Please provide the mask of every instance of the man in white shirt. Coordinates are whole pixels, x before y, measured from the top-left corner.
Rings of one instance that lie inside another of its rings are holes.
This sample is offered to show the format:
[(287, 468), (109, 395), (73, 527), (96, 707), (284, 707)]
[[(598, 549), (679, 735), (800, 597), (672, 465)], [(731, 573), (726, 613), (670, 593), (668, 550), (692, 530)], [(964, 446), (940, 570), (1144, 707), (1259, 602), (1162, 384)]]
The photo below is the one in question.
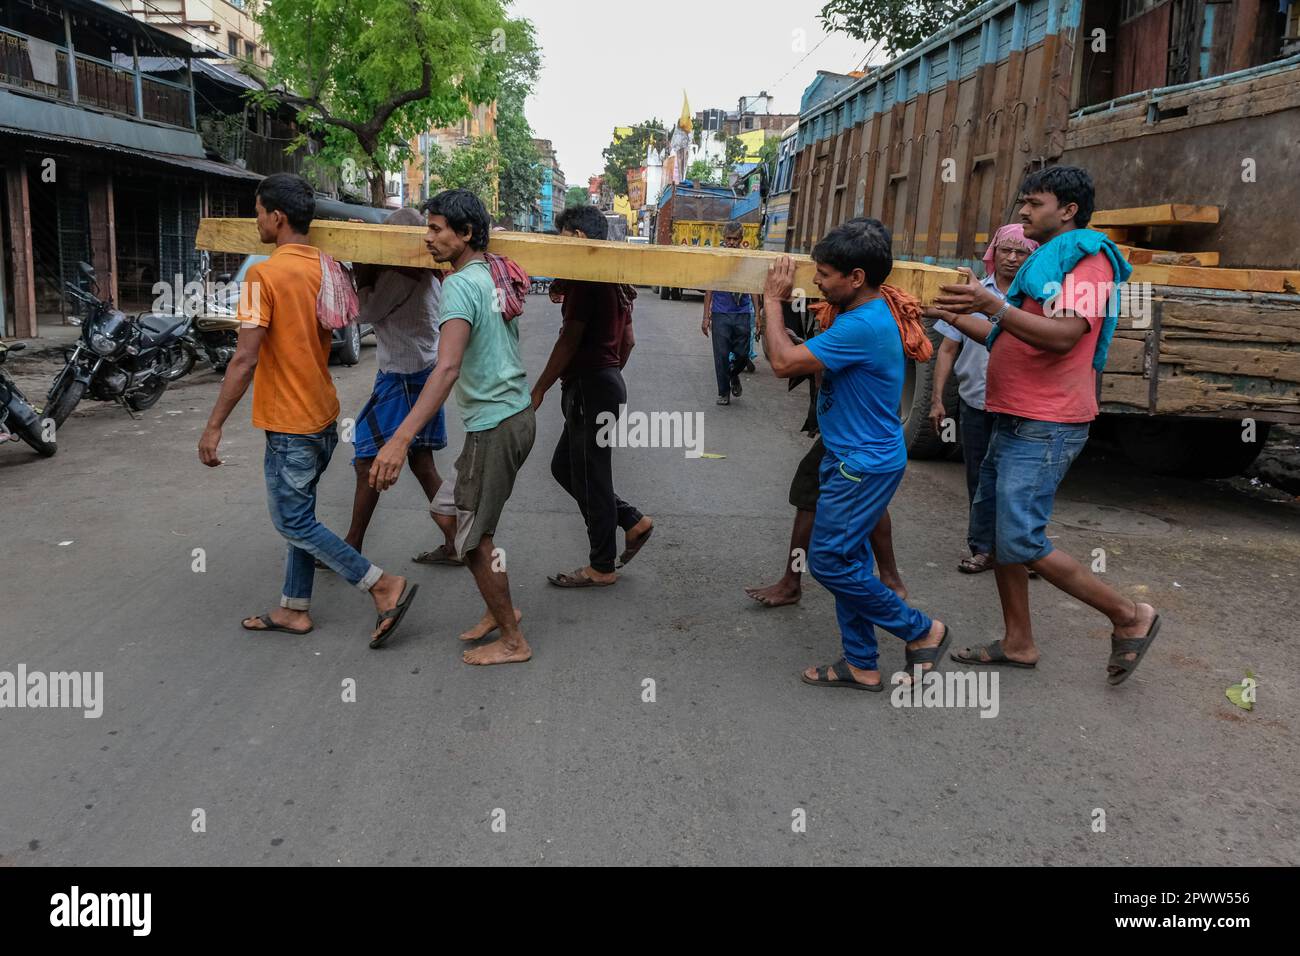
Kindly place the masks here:
[[(978, 482), (979, 469), (988, 446), (992, 418), (985, 410), (984, 396), (989, 353), (984, 343), (973, 340), (943, 320), (935, 320), (934, 327), (944, 338), (936, 359), (929, 419), (936, 433), (941, 434), (947, 413), (942, 400), (949, 374), (955, 372), (958, 382), (959, 408), (959, 435), (965, 461), (968, 501), (973, 501)], [(986, 275), (980, 283), (1003, 298), (1021, 266), (1039, 243), (1025, 237), (1022, 224), (1007, 224), (996, 231), (983, 256)], [(968, 530), (969, 555), (960, 562), (957, 570), (970, 575), (993, 568), (991, 556), (992, 542), (979, 540), (971, 526)]]

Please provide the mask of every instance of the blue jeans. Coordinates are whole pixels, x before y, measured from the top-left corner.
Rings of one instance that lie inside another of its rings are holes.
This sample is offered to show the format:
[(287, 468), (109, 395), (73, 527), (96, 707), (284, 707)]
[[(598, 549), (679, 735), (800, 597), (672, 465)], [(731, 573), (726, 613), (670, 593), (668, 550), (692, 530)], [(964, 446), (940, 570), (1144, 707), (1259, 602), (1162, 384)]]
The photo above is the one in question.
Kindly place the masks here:
[(879, 626), (908, 642), (925, 636), (932, 625), (929, 617), (905, 603), (876, 577), (869, 536), (884, 513), (903, 476), (905, 469), (879, 474), (855, 474), (842, 465), (834, 455), (828, 452), (820, 468), (821, 487), (810, 545), (809, 568), (814, 578), (834, 594), (845, 659), (858, 669), (877, 670), (877, 645), (874, 627)]
[(711, 331), (716, 376), (719, 396), (730, 395), (730, 377), (740, 372), (748, 358), (752, 324), (752, 313), (716, 313), (712, 314)]
[(275, 528), (288, 542), (285, 579), (280, 606), (294, 610), (307, 610), (310, 605), (314, 575), (314, 558), (318, 558), (351, 584), (367, 592), (382, 576), (381, 570), (319, 522), (315, 515), (317, 485), (329, 462), (338, 441), (337, 427), (332, 423), (324, 431), (307, 435), (267, 432), (264, 465), (270, 515)]
[(1031, 563), (1051, 553), (1053, 548), (1046, 534), (1058, 485), (1088, 440), (1089, 423), (1053, 423), (997, 413), (994, 418), (988, 449), (980, 466), (978, 489), (971, 506), (970, 537), (991, 543), (997, 565)]

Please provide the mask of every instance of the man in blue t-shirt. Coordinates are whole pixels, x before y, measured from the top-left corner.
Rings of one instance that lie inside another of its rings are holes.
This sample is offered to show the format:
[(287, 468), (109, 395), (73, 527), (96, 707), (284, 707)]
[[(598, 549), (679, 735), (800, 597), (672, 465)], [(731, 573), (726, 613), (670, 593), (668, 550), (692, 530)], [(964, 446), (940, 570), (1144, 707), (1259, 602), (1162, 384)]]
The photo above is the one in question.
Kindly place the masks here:
[[(754, 295), (746, 293), (708, 291), (705, 296), (704, 315), (701, 326), (702, 333), (708, 338), (712, 332), (712, 340), (718, 396), (716, 405), (729, 405), (732, 395), (739, 397), (742, 393), (742, 385), (739, 374), (749, 361), (752, 326), (755, 312)], [(743, 225), (733, 220), (724, 227), (723, 246), (727, 248), (740, 248), (743, 241)]]
[(885, 688), (877, 667), (876, 625), (905, 640), (907, 667), (935, 668), (949, 639), (948, 626), (909, 606), (872, 573), (874, 563), (869, 536), (884, 513), (903, 476), (907, 456), (898, 412), (905, 369), (902, 334), (879, 288), (892, 269), (891, 236), (876, 219), (855, 219), (832, 230), (814, 247), (815, 282), (825, 300), (841, 311), (829, 330), (798, 346), (787, 337), (780, 302), (791, 298), (796, 267), (788, 255), (771, 265), (764, 293), (765, 339), (769, 359), (778, 378), (822, 373), (817, 421), (827, 450), (820, 469), (820, 489), (809, 554), (809, 571), (835, 596), (844, 654), (835, 664), (805, 669), (801, 679), (810, 684), (876, 691)]

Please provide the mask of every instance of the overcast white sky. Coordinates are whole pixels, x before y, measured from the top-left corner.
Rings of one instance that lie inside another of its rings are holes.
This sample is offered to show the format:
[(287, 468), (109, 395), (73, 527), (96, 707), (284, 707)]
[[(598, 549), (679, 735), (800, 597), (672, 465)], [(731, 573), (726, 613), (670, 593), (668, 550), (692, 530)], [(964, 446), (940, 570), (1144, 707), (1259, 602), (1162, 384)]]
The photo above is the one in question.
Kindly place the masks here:
[[(544, 60), (540, 79), (525, 108), (535, 136), (552, 140), (568, 185), (583, 184), (604, 167), (601, 152), (609, 143), (614, 126), (635, 124), (653, 117), (672, 124), (680, 114), (684, 88), (693, 113), (706, 108), (736, 109), (738, 98), (765, 90), (774, 97), (772, 112), (796, 113), (803, 90), (820, 68), (843, 73), (859, 66), (868, 47), (842, 34), (824, 35), (816, 16), (825, 0), (622, 0), (513, 0), (511, 14), (533, 21)], [(802, 51), (794, 49), (798, 29), (804, 31)]]

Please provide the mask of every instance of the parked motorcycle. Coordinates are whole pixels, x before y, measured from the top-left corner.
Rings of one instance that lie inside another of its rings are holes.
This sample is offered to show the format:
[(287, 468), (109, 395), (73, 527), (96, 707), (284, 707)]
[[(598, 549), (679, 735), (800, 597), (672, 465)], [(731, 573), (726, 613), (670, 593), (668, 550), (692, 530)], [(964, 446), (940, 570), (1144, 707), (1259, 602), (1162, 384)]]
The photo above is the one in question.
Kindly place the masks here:
[[(201, 301), (186, 301), (186, 312), (193, 312), (193, 321), (185, 334), (185, 339), (201, 358), (206, 359), (219, 374), (224, 372), (236, 349), (240, 324), (237, 317), (241, 285), (251, 267), (268, 259), (262, 255), (250, 255), (245, 258), (236, 272), (221, 274), (215, 278), (215, 286), (209, 289), (207, 281), (210, 271), (208, 254), (204, 252), (201, 257), (200, 270), (193, 283), (195, 288), (204, 288)], [(332, 332), (330, 359), (346, 366), (356, 365), (360, 360), (363, 337), (374, 334), (373, 326), (366, 323), (353, 323)]]
[(240, 324), (237, 315), (239, 301), (239, 287), (231, 274), (223, 274), (217, 277), (215, 290), (209, 285), (210, 255), (204, 250), (200, 255), (200, 265), (192, 286), (203, 291), (185, 303), (185, 311), (194, 315), (184, 334), (185, 340), (199, 357), (207, 361), (217, 373), (223, 373), (236, 351)]
[(44, 412), (57, 426), (63, 423), (87, 393), (96, 400), (121, 402), (129, 411), (142, 411), (155, 405), (169, 384), (188, 373), (197, 359), (194, 350), (182, 337), (190, 321), (183, 316), (142, 312), (133, 318), (112, 307), (112, 302), (99, 298), (94, 268), (84, 262), (78, 264), (83, 276), (81, 283), (65, 282), (65, 292), (69, 298), (85, 307), (86, 313), (81, 319), (82, 332), (75, 348), (68, 354), (65, 366), (56, 376), (50, 388)]
[[(7, 346), (0, 342), (0, 441), (13, 440), (23, 440), (44, 457), (53, 456), (57, 451), (52, 429), (47, 430), (43, 417), (28, 400), (2, 367), (9, 353), (26, 349), (25, 343), (14, 343)], [(51, 440), (44, 440), (48, 433)]]

